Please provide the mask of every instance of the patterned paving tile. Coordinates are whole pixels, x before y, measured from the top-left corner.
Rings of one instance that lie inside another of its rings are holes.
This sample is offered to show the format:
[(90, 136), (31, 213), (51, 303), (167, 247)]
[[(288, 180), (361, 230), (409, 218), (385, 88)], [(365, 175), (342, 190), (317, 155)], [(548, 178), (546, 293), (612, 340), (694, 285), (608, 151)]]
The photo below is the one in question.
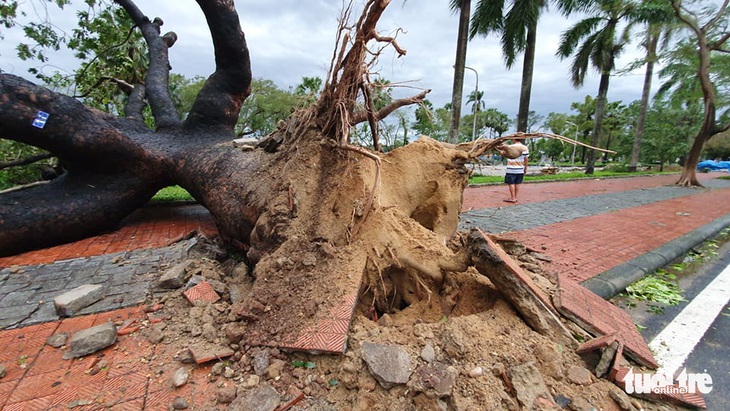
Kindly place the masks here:
[(212, 303), (214, 303), (221, 299), (220, 297), (210, 284), (206, 281), (203, 281), (198, 284), (185, 291), (183, 294), (190, 303), (194, 303), (197, 301), (206, 301)]
[(616, 339), (624, 344), (624, 350), (636, 361), (645, 366), (656, 369), (658, 365), (642, 336), (638, 331), (631, 317), (624, 311), (589, 291), (575, 282), (560, 276), (558, 293), (555, 294), (555, 305), (561, 313), (575, 322), (595, 336), (616, 334)]

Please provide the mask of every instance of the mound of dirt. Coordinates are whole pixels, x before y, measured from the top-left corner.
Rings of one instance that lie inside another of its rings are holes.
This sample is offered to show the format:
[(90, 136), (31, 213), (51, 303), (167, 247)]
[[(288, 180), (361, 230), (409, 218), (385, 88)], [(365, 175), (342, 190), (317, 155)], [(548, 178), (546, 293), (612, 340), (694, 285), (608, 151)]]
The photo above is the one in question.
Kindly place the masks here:
[[(226, 253), (211, 245), (205, 245), (205, 253), (187, 262), (186, 281), (210, 283), (223, 299), (212, 303), (201, 301), (192, 303), (183, 295), (185, 288), (157, 293), (154, 301), (162, 308), (153, 314), (165, 325), (151, 324), (128, 338), (144, 338), (156, 344), (156, 360), (166, 364), (159, 379), (175, 381), (175, 371), (192, 365), (193, 372), (205, 373), (204, 386), (196, 388), (207, 395), (203, 406), (192, 406), (188, 409), (223, 410), (506, 410), (662, 410), (683, 409), (629, 397), (622, 389), (604, 379), (596, 378), (592, 371), (599, 360), (598, 354), (578, 355), (570, 344), (555, 341), (532, 330), (491, 282), (473, 268), (451, 275), (442, 294), (424, 298), (396, 312), (378, 313), (365, 298), (358, 305), (349, 329), (346, 352), (340, 355), (285, 351), (274, 346), (252, 346), (245, 343), (246, 328), (235, 313), (236, 305), (249, 296), (253, 280), (246, 264), (235, 258), (221, 259)], [(506, 248), (544, 291), (548, 294), (555, 285), (539, 268), (539, 260), (518, 244), (511, 243)], [(225, 352), (221, 358), (196, 364), (197, 351)], [(566, 323), (576, 337), (590, 338), (575, 325)], [(185, 378), (172, 385), (186, 385)]]

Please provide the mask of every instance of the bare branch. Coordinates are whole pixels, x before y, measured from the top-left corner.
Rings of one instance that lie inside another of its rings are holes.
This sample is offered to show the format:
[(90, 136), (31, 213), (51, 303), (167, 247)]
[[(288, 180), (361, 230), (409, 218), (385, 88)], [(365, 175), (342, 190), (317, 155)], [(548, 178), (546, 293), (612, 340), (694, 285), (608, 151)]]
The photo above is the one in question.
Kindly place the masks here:
[(8, 162), (0, 163), (0, 170), (8, 168), (22, 166), (34, 163), (46, 159), (54, 157), (51, 153), (42, 153), (28, 157)]
[[(418, 104), (422, 103), (426, 96), (431, 90), (427, 89), (415, 96), (395, 100), (390, 103), (373, 114), (376, 121), (382, 120), (396, 110), (402, 107), (414, 104)], [(367, 120), (368, 115), (367, 111), (359, 111), (354, 113), (351, 119), (352, 124), (358, 124)]]
[(407, 51), (401, 48), (396, 41), (395, 37), (384, 36), (380, 36), (374, 28), (371, 33), (371, 37), (380, 42), (384, 42), (388, 43), (393, 46), (397, 53), (399, 57), (406, 55)]
[(152, 23), (137, 7), (132, 0), (114, 0), (123, 7), (130, 17), (140, 29), (149, 48), (149, 57), (150, 63), (145, 82), (147, 95), (158, 130), (160, 129), (177, 126), (181, 123), (168, 89), (170, 68), (167, 42), (160, 35), (160, 28), (163, 23), (161, 19), (155, 19)]
[(377, 151), (381, 151), (381, 148), (379, 142), (377, 125), (377, 121), (374, 116), (374, 110), (372, 97), (370, 91), (369, 86), (361, 83), (360, 87), (362, 91), (364, 97), (365, 103), (365, 110), (366, 116), (371, 130), (373, 142), (373, 148)]
[(702, 30), (706, 32), (707, 31), (719, 21), (723, 17), (725, 9), (729, 6), (727, 5), (730, 4), (730, 0), (724, 0), (723, 4), (719, 7), (716, 14), (703, 26)]
[(729, 52), (730, 50), (725, 50), (721, 47), (730, 39), (730, 32), (726, 32), (721, 38), (711, 44), (710, 47), (713, 50), (723, 52)]
[(249, 54), (244, 34), (241, 28), (238, 15), (234, 7), (233, 0), (197, 0), (206, 18), (208, 26), (212, 36), (215, 53), (216, 71), (209, 77), (195, 101), (186, 121), (186, 126), (207, 125), (221, 125), (232, 131), (237, 121), (241, 106), (250, 93), (250, 89), (252, 77)]

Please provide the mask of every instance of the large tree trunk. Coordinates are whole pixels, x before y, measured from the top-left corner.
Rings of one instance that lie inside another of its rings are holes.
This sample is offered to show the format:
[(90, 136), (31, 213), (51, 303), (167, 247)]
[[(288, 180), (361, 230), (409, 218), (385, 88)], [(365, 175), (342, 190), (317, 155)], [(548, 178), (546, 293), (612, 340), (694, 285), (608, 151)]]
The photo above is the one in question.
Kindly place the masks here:
[(451, 114), (451, 123), (449, 131), (449, 141), (455, 144), (458, 140), (458, 134), (463, 98), (463, 87), (469, 31), (469, 22), (471, 11), (471, 0), (460, 0), (459, 11), (459, 22), (456, 53), (454, 69), (454, 77), (452, 93)]
[(528, 29), (526, 40), (526, 46), (524, 56), (520, 95), (519, 108), (517, 118), (517, 132), (527, 132), (528, 120), (530, 108), (531, 91), (532, 85), (535, 59), (537, 28), (537, 20), (534, 25)]
[(716, 94), (715, 87), (710, 76), (711, 56), (711, 50), (726, 52), (724, 48), (725, 43), (730, 40), (730, 36), (727, 32), (715, 41), (708, 40), (708, 34), (712, 32), (715, 25), (724, 21), (723, 16), (729, 3), (724, 2), (706, 24), (700, 25), (695, 17), (688, 16), (687, 11), (681, 5), (681, 1), (673, 0), (671, 5), (675, 11), (676, 16), (694, 32), (697, 42), (697, 50), (699, 59), (698, 74), (703, 95), (704, 111), (703, 121), (692, 145), (682, 172), (677, 184), (681, 186), (701, 186), (696, 177), (696, 167), (700, 160), (701, 154), (705, 143), (714, 136), (730, 128), (730, 123), (720, 126), (717, 121), (716, 114)]
[(656, 50), (659, 38), (658, 33), (649, 33), (646, 40), (647, 54), (647, 61), (641, 99), (639, 116), (637, 122), (631, 157), (630, 158), (628, 169), (629, 172), (636, 172), (639, 159), (649, 104), (653, 72), (656, 56)]
[[(603, 119), (605, 111), (607, 97), (607, 93), (609, 85), (610, 73), (602, 73), (600, 80), (598, 94), (596, 101), (596, 110), (594, 128), (593, 128), (591, 145), (597, 148), (600, 141), (601, 133), (603, 125)], [(596, 150), (588, 150), (586, 162), (586, 169), (585, 174), (593, 174), (595, 165), (596, 154)]]

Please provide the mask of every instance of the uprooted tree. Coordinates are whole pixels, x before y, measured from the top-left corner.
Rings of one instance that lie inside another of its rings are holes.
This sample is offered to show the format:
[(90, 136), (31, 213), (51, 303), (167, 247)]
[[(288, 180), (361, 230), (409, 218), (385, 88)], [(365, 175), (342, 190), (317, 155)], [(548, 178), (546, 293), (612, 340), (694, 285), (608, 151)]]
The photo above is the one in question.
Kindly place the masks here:
[[(385, 0), (370, 0), (351, 31), (346, 29), (348, 9), (339, 32), (338, 45), (322, 95), (316, 104), (295, 114), (253, 150), (244, 151), (233, 146), (234, 128), (241, 105), (249, 94), (252, 75), (246, 42), (232, 0), (198, 0), (213, 37), (216, 68), (198, 95), (188, 116), (181, 121), (168, 92), (168, 51), (176, 36), (161, 34), (161, 20), (147, 18), (132, 1), (118, 0), (142, 33), (149, 49), (149, 66), (144, 83), (131, 85), (123, 118), (86, 107), (76, 99), (46, 89), (14, 75), (0, 74), (0, 136), (49, 151), (58, 157), (66, 172), (47, 184), (0, 195), (0, 254), (5, 255), (81, 239), (113, 228), (165, 186), (179, 184), (212, 214), (222, 237), (230, 243), (246, 249), (249, 260), (263, 269), (296, 250), (311, 250), (325, 257), (337, 254), (340, 261), (370, 268), (376, 277), (396, 266), (401, 284), (393, 285), (405, 296), (429, 282), (443, 282), (443, 271), (464, 266), (445, 245), (456, 229), (463, 191), (468, 173), (463, 165), (486, 149), (448, 147), (427, 138), (385, 155), (349, 144), (349, 130), (355, 124), (366, 121), (373, 124), (400, 106), (421, 102), (427, 92), (396, 101), (377, 111), (372, 109), (367, 61), (372, 55), (367, 46), (394, 47), (399, 54), (405, 53), (392, 38), (379, 35), (375, 25), (389, 2)], [(144, 125), (142, 111), (148, 104), (155, 119), (154, 130)], [(39, 112), (49, 113), (44, 124), (35, 123)], [(373, 146), (379, 145), (373, 126)]]
[[(355, 24), (349, 25), (351, 8), (346, 8), (340, 26), (337, 45), (323, 91), (316, 104), (296, 112), (273, 133), (245, 151), (234, 146), (234, 128), (242, 103), (249, 94), (252, 76), (246, 42), (232, 0), (198, 0), (212, 34), (216, 68), (203, 87), (185, 120), (180, 119), (168, 92), (168, 51), (177, 36), (161, 33), (162, 19), (149, 20), (130, 0), (117, 0), (141, 31), (149, 49), (149, 66), (144, 84), (123, 84), (129, 95), (123, 118), (86, 107), (74, 98), (53, 92), (14, 75), (0, 74), (0, 136), (47, 150), (59, 159), (66, 172), (48, 183), (0, 195), (0, 256), (81, 239), (116, 227), (125, 217), (145, 204), (160, 188), (178, 183), (212, 214), (223, 240), (244, 250), (257, 278), (258, 298), (266, 300), (267, 281), (276, 278), (303, 293), (329, 278), (361, 278), (372, 308), (384, 313), (429, 297), (448, 285), (448, 272), (463, 271), (469, 263), (467, 248), (454, 241), (464, 191), (469, 173), (465, 164), (487, 151), (499, 149), (507, 137), (457, 146), (444, 144), (426, 137), (386, 154), (350, 144), (349, 133), (354, 124), (369, 122), (373, 135), (373, 147), (378, 147), (376, 122), (403, 105), (420, 103), (428, 92), (395, 101), (378, 110), (373, 109), (368, 61), (384, 47), (393, 47), (399, 55), (405, 54), (394, 38), (379, 35), (375, 27), (389, 0), (369, 0)], [(148, 105), (155, 119), (154, 130), (145, 124), (142, 112)], [(253, 298), (241, 315), (255, 314), (257, 302)], [(317, 272), (308, 269), (316, 260)]]

